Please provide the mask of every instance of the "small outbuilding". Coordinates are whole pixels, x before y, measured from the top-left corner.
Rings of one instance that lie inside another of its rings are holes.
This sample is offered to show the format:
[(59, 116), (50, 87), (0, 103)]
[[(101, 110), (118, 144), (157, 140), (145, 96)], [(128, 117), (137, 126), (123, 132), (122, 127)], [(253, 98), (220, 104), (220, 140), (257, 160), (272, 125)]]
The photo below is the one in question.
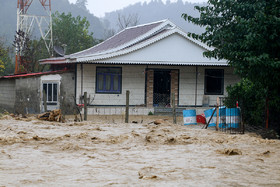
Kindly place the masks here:
[(45, 112), (44, 101), (44, 93), (46, 93), (45, 98), (46, 106), (47, 110), (62, 109), (64, 114), (72, 114), (75, 106), (74, 103), (75, 94), (75, 90), (73, 86), (75, 83), (75, 75), (72, 71), (66, 70), (58, 70), (60, 71), (55, 71), (35, 73), (25, 74), (16, 75), (4, 76), (0, 78), (0, 83), (1, 87), (0, 92), (0, 105), (2, 109), (19, 114), (29, 114), (40, 113)]

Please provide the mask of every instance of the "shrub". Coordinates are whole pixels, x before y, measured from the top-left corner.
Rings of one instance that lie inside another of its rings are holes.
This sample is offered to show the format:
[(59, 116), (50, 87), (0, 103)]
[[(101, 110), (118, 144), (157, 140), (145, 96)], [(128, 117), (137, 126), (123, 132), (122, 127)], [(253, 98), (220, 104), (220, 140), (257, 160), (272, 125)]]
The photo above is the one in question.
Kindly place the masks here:
[(242, 116), (245, 123), (252, 125), (256, 125), (259, 126), (263, 125), (265, 117), (265, 94), (266, 96), (265, 90), (258, 85), (254, 84), (250, 81), (246, 79), (242, 79), (240, 82), (233, 86), (228, 86), (227, 88), (228, 96), (225, 101), (225, 105), (230, 108), (235, 107), (236, 103), (237, 100), (238, 102), (242, 112)]
[(152, 111), (151, 111), (147, 114), (150, 115), (154, 115)]
[(238, 101), (242, 112), (243, 121), (247, 124), (254, 126), (258, 126), (265, 127), (266, 102), (267, 94), (269, 97), (269, 128), (273, 129), (280, 133), (280, 125), (279, 121), (280, 107), (280, 95), (279, 88), (275, 88), (274, 90), (269, 90), (269, 94), (267, 89), (263, 88), (260, 84), (251, 82), (247, 79), (242, 79), (240, 82), (233, 86), (228, 86), (227, 88), (228, 96), (225, 101), (225, 105), (228, 107), (235, 107), (236, 101)]

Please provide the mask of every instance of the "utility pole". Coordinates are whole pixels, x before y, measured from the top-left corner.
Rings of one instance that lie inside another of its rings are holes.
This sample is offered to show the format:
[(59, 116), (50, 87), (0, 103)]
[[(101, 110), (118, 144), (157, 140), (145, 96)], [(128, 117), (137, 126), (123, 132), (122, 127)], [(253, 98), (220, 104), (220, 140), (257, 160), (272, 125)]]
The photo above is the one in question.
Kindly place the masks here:
[[(32, 15), (28, 14), (28, 10), (31, 5), (33, 1), (34, 0), (18, 0), (17, 5), (17, 22), (16, 39), (19, 39), (21, 37), (21, 42), (19, 42), (15, 43), (16, 56), (15, 57), (15, 74), (17, 74), (21, 73), (19, 68), (23, 61), (22, 60), (21, 56), (23, 55), (22, 52), (24, 46), (27, 38), (29, 37), (33, 28), (35, 24), (37, 25), (41, 36), (49, 53), (50, 56), (53, 56), (53, 47), (52, 28), (51, 5), (51, 0), (39, 0), (39, 1), (43, 8), (45, 12), (45, 15)], [(23, 33), (20, 37), (19, 33)]]

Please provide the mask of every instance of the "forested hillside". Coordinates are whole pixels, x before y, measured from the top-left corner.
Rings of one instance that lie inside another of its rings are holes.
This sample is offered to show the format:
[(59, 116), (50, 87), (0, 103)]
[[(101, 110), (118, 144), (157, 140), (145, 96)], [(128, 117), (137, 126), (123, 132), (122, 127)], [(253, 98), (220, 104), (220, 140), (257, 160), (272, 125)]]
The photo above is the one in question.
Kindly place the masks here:
[(199, 27), (187, 22), (181, 17), (182, 13), (187, 13), (194, 16), (200, 17), (198, 11), (195, 11), (194, 6), (199, 5), (204, 5), (202, 4), (196, 4), (185, 2), (181, 0), (171, 3), (169, 0), (164, 3), (160, 0), (153, 0), (148, 3), (137, 3), (124, 8), (125, 9), (114, 11), (115, 12), (106, 13), (104, 18), (104, 22), (108, 21), (110, 24), (107, 25), (107, 30), (109, 26), (117, 31), (119, 30), (118, 25), (118, 14), (125, 17), (138, 15), (139, 24), (143, 24), (164, 19), (168, 19), (170, 20), (187, 32), (191, 32), (202, 33), (203, 28)]
[[(90, 13), (85, 7), (79, 6), (75, 4), (71, 4), (68, 0), (58, 0), (56, 1), (52, 1), (52, 12), (57, 11), (61, 13), (64, 12), (66, 13), (71, 12), (74, 17), (79, 15), (82, 17), (87, 17), (87, 19), (90, 23), (89, 31), (94, 33), (93, 36), (98, 39), (102, 39), (106, 38), (106, 30), (114, 30), (115, 32), (119, 31), (118, 25), (118, 14), (123, 16), (136, 15), (138, 16), (138, 24), (141, 24), (160, 20), (165, 19), (169, 19), (182, 28), (188, 32), (195, 32), (202, 33), (202, 28), (193, 25), (187, 22), (180, 17), (182, 13), (187, 13), (194, 16), (198, 16), (198, 12), (194, 11), (194, 6), (198, 4), (185, 3), (181, 0), (174, 3), (168, 1), (165, 3), (159, 0), (154, 0), (149, 3), (137, 3), (133, 5), (128, 6), (123, 9), (112, 12), (106, 14), (104, 18), (99, 18)], [(0, 0), (0, 36), (6, 38), (6, 44), (10, 46), (13, 42), (16, 29), (16, 16), (17, 0)], [(39, 15), (44, 11), (38, 1), (33, 1), (33, 2), (28, 12), (31, 14), (35, 14)], [(36, 32), (34, 35), (36, 36)]]

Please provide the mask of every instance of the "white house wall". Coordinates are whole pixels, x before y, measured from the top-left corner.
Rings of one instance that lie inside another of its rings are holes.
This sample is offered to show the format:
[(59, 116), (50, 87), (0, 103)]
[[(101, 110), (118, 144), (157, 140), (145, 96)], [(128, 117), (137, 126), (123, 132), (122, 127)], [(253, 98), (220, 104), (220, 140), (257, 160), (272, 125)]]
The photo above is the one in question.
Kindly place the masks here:
[(202, 106), (203, 102), (204, 92), (205, 73), (205, 69), (224, 69), (224, 95), (206, 95), (204, 96), (209, 97), (209, 105), (215, 105), (217, 97), (227, 96), (226, 88), (227, 86), (232, 85), (238, 82), (240, 79), (238, 76), (233, 74), (233, 68), (229, 67), (203, 67), (199, 66), (197, 70), (198, 70), (197, 89), (197, 99), (196, 97), (197, 102), (195, 103), (195, 98), (196, 78), (195, 80), (196, 74), (196, 67), (194, 66), (186, 66), (180, 68), (179, 95), (179, 105), (184, 106), (193, 106), (197, 105), (198, 106)]
[[(77, 70), (77, 103), (81, 103), (79, 99), (81, 95), (85, 92), (87, 92), (92, 102), (89, 104), (97, 106), (122, 106), (126, 104), (126, 90), (130, 90), (130, 105), (145, 105), (145, 68), (158, 69), (179, 69), (179, 105), (182, 106), (202, 106), (203, 102), (204, 92), (204, 79), (205, 69), (224, 69), (224, 95), (208, 95), (205, 97), (209, 97), (209, 105), (215, 105), (217, 96), (226, 96), (226, 88), (228, 85), (232, 85), (239, 81), (239, 77), (233, 74), (233, 68), (229, 67), (206, 67), (198, 66), (197, 95), (197, 101), (195, 104), (196, 72), (196, 66), (157, 66), (153, 65), (147, 66), (119, 65), (108, 65), (84, 64), (83, 67), (84, 70), (83, 75), (84, 82), (83, 83), (83, 90), (81, 85), (81, 65), (78, 65)], [(99, 94), (95, 93), (96, 79), (96, 67), (122, 67), (122, 92), (119, 94)]]
[[(115, 65), (102, 65), (88, 64), (84, 64), (83, 67), (83, 86), (80, 79), (82, 79), (81, 72), (81, 65), (77, 65), (77, 91), (76, 89), (77, 97), (77, 103), (80, 103), (80, 97), (85, 91), (90, 97), (91, 105), (110, 105), (108, 106), (117, 105), (126, 105), (126, 90), (130, 90), (130, 105), (145, 105), (145, 66), (133, 66), (127, 65), (129, 66)], [(96, 81), (96, 67), (122, 67), (122, 90), (120, 94), (105, 94), (95, 93)]]
[(197, 45), (178, 34), (174, 34), (170, 36), (148, 46), (128, 54), (112, 58), (107, 60), (130, 62), (167, 62), (171, 65), (173, 62), (194, 63), (212, 63), (218, 61), (215, 59), (209, 59), (203, 56), (203, 52), (206, 50)]

